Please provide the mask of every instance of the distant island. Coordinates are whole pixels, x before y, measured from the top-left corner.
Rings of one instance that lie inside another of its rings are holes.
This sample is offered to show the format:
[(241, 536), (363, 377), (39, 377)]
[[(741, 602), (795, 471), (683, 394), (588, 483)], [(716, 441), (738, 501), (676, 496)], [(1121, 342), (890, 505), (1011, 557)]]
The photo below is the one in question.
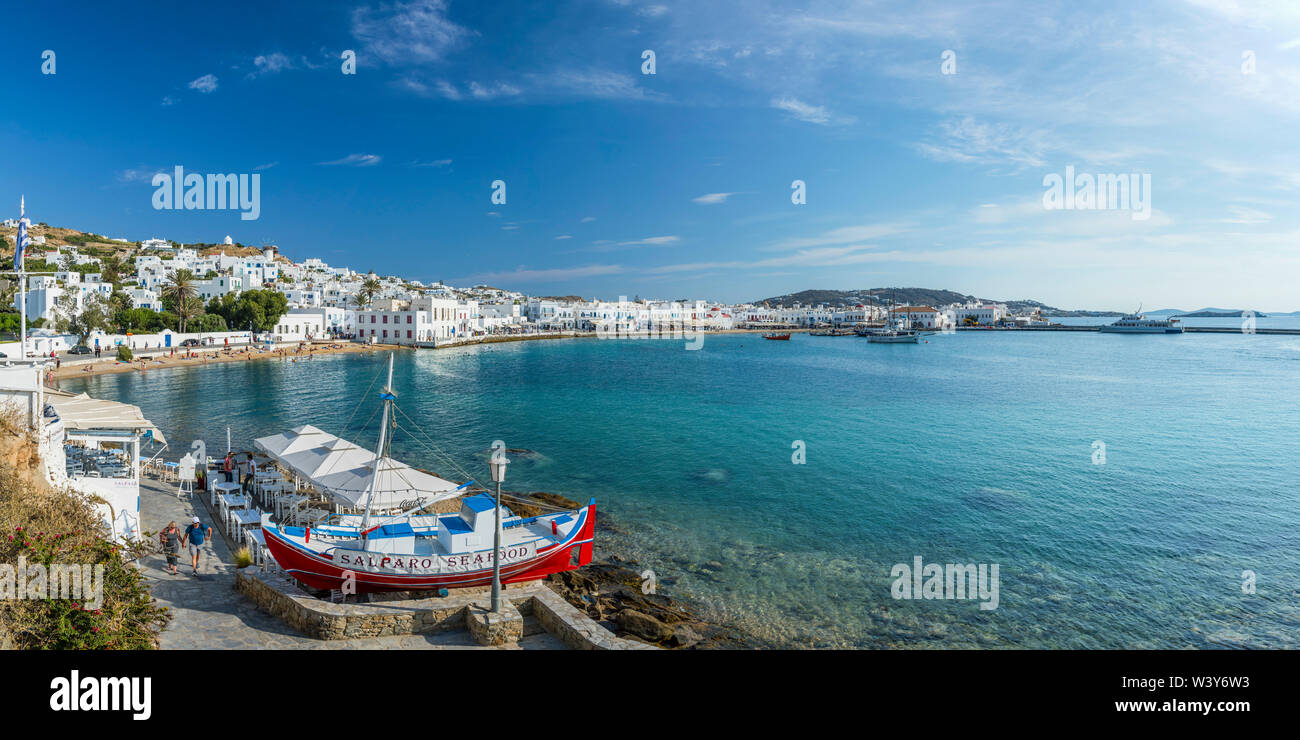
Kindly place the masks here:
[[(1119, 317), (1127, 315), (1128, 311), (1100, 310), (1065, 310), (1030, 299), (1011, 300), (983, 298), (950, 290), (910, 287), (881, 287), (857, 290), (813, 289), (751, 301), (754, 305), (781, 306), (799, 305), (840, 307), (860, 305), (887, 305), (894, 299), (899, 305), (930, 306), (937, 308), (952, 304), (982, 303), (1006, 305), (1010, 312), (1017, 314), (1031, 313), (1036, 310), (1046, 317)], [(1199, 318), (1241, 318), (1246, 310), (1206, 307), (1193, 312), (1180, 309), (1163, 309), (1141, 312), (1149, 316)], [(1275, 313), (1271, 316), (1300, 316), (1300, 312)], [(1270, 315), (1259, 311), (1252, 311), (1255, 318), (1265, 318)]]
[(814, 289), (752, 301), (756, 305), (779, 305), (790, 306), (797, 302), (801, 305), (814, 306), (825, 304), (832, 307), (863, 305), (885, 305), (894, 299), (900, 304), (939, 307), (951, 304), (980, 303), (1005, 304), (1013, 313), (1026, 313), (1038, 310), (1045, 316), (1072, 317), (1096, 317), (1123, 316), (1124, 312), (1080, 310), (1074, 311), (1061, 309), (1030, 299), (1011, 300), (983, 298), (948, 290), (910, 287), (881, 287), (861, 290), (838, 290)]
[[(1228, 311), (1205, 309), (1196, 312), (1177, 314), (1179, 318), (1242, 318), (1248, 311)], [(1256, 318), (1266, 318), (1268, 315), (1262, 312), (1254, 311), (1253, 314)]]

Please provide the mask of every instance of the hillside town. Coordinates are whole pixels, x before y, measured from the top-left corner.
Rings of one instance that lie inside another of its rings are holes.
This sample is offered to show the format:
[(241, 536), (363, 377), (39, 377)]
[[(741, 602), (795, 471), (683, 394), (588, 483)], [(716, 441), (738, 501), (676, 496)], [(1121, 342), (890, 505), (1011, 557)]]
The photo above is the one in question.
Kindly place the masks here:
[[(37, 273), (27, 277), (26, 309), (32, 353), (47, 354), (94, 342), (95, 346), (171, 346), (172, 335), (182, 334), (206, 344), (238, 333), (249, 341), (356, 340), (369, 343), (436, 346), (498, 335), (597, 331), (619, 334), (840, 327), (902, 323), (918, 329), (940, 330), (962, 326), (1025, 325), (1045, 321), (1039, 314), (1015, 315), (1003, 304), (977, 302), (942, 306), (894, 305), (888, 295), (873, 296), (856, 305), (816, 305), (726, 304), (703, 299), (671, 300), (619, 297), (615, 300), (538, 296), (482, 285), (464, 288), (332, 266), (317, 257), (293, 262), (272, 245), (256, 249), (231, 243), (200, 248), (152, 238), (110, 255), (71, 244), (43, 249), (44, 236), (27, 249), (28, 273)], [(18, 291), (13, 291), (13, 309), (20, 309)], [(256, 295), (258, 306), (244, 305)]]

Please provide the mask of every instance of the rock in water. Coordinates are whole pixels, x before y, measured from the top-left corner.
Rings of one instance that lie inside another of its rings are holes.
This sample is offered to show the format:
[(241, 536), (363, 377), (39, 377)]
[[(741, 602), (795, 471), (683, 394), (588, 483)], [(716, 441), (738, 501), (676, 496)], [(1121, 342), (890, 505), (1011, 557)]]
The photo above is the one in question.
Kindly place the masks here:
[(655, 618), (632, 609), (624, 609), (615, 616), (615, 621), (620, 628), (633, 635), (655, 643), (666, 640), (674, 636), (673, 630)]

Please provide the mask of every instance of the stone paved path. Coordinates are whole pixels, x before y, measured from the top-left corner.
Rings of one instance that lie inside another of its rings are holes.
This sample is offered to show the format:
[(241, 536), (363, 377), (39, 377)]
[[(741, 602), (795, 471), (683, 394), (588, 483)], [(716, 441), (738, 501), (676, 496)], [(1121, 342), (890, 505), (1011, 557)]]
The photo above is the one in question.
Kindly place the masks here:
[[(196, 514), (215, 533), (200, 561), (199, 577), (190, 576), (188, 553), (182, 553), (178, 577), (167, 573), (163, 554), (150, 555), (142, 561), (143, 573), (153, 582), (152, 593), (159, 604), (173, 609), (173, 619), (161, 635), (162, 649), (228, 649), (245, 650), (268, 649), (483, 649), (463, 630), (438, 633), (324, 641), (301, 636), (278, 619), (260, 610), (235, 590), (231, 547), (208, 508), (206, 491), (181, 501), (175, 494), (175, 485), (144, 478), (141, 482), (141, 511), (142, 529), (155, 533), (174, 520), (184, 530)], [(564, 643), (546, 632), (527, 634), (513, 649), (565, 649)]]

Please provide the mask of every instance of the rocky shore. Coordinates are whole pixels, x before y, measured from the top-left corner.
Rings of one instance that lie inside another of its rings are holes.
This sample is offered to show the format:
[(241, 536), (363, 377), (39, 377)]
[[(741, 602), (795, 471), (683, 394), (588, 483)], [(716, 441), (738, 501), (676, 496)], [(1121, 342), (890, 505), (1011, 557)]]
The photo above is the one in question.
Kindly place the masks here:
[[(611, 554), (597, 559), (581, 569), (551, 575), (546, 579), (549, 586), (571, 604), (620, 637), (636, 639), (670, 649), (742, 649), (752, 647), (739, 631), (728, 625), (711, 623), (695, 614), (688, 603), (664, 593), (663, 586), (672, 583), (669, 579), (657, 576), (634, 560), (627, 560)], [(512, 496), (531, 499), (548, 506), (578, 509), (579, 503), (559, 495), (541, 491)], [(617, 531), (617, 525), (605, 514), (598, 510), (596, 524), (598, 544), (602, 533)], [(509, 506), (514, 513), (523, 516), (534, 516), (542, 512), (542, 508), (512, 501)], [(701, 568), (722, 567), (719, 563), (705, 563)]]

